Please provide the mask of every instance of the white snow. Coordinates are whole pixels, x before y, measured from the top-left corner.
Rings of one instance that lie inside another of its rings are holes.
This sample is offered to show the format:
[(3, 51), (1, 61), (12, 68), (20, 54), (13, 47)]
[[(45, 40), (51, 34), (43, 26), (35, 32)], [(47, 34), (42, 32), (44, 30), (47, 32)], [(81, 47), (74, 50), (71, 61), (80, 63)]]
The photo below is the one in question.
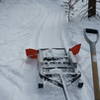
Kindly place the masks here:
[[(78, 56), (80, 67), (82, 74), (82, 78), (84, 81), (84, 85), (83, 89), (79, 90), (78, 88), (74, 87), (70, 87), (69, 92), (71, 100), (85, 100), (93, 100), (93, 90), (92, 77), (90, 53), (89, 45), (88, 44), (85, 40), (83, 34), (83, 29), (86, 28), (94, 28), (99, 30), (100, 33), (100, 22), (99, 24), (100, 19), (91, 18), (93, 20), (83, 19), (80, 22), (80, 17), (78, 16), (73, 19), (72, 22), (68, 23), (66, 19), (66, 15), (64, 11), (64, 8), (61, 7), (63, 0), (3, 0), (0, 4), (0, 100), (62, 100), (64, 99), (63, 90), (50, 84), (46, 84), (45, 88), (39, 90), (37, 87), (37, 76), (38, 78), (37, 61), (35, 60), (27, 59), (26, 55), (25, 54), (25, 49), (28, 48), (36, 48), (34, 49), (45, 48), (62, 47), (66, 48), (66, 50), (76, 44), (81, 43), (82, 45), (81, 50)], [(100, 45), (100, 39), (96, 45), (97, 51), (98, 69), (100, 74), (100, 49), (99, 51)], [(80, 6), (79, 4), (78, 7)]]

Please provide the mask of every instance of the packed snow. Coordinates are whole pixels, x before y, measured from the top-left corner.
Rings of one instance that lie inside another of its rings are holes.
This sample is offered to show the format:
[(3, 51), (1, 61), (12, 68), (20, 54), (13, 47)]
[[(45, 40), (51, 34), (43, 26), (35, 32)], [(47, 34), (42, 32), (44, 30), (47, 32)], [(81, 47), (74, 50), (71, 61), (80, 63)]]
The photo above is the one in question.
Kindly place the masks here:
[[(69, 23), (67, 20), (64, 7), (60, 6), (63, 4), (63, 0), (3, 0), (0, 4), (0, 100), (63, 100), (65, 99), (63, 94), (62, 89), (59, 88), (49, 83), (46, 83), (45, 88), (41, 89), (37, 89), (37, 79), (38, 75), (37, 64), (37, 60), (29, 59), (28, 60), (25, 54), (25, 49), (28, 48), (40, 49), (41, 48), (57, 48), (64, 47), (68, 52), (68, 49), (76, 44), (82, 43), (81, 44), (81, 50), (77, 57), (77, 60), (79, 64), (79, 68), (81, 69), (82, 77), (82, 78), (84, 82), (84, 86), (81, 90), (76, 87), (72, 86), (68, 89), (70, 100), (85, 100), (94, 100), (93, 97), (92, 71), (91, 63), (90, 50), (89, 45), (85, 40), (83, 34), (84, 27), (85, 28), (91, 28), (98, 29), (99, 33), (100, 31), (100, 22), (99, 24), (100, 19), (93, 18), (88, 20), (89, 19), (85, 18), (81, 19), (80, 15), (76, 14), (74, 18)], [(97, 54), (98, 68), (99, 74), (100, 72), (100, 49), (99, 51), (100, 45), (100, 40), (99, 40), (96, 46)], [(76, 8), (80, 7), (79, 3)], [(99, 79), (100, 81), (100, 76)]]

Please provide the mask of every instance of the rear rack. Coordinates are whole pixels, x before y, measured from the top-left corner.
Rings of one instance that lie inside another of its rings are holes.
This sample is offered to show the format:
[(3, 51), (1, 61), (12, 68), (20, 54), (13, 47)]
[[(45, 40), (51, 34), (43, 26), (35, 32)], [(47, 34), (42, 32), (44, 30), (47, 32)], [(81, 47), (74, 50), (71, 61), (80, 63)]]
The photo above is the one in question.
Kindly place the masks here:
[(83, 87), (83, 83), (81, 79), (81, 74), (77, 67), (77, 63), (72, 62), (71, 58), (70, 57), (69, 53), (66, 52), (65, 48), (42, 48), (44, 49), (39, 49), (38, 60), (38, 67), (39, 75), (38, 88), (43, 88), (45, 84), (44, 85), (44, 81), (47, 81), (57, 86), (62, 88), (64, 93), (65, 99), (68, 100), (69, 100), (68, 91), (68, 89), (67, 89), (70, 85), (76, 81), (79, 81), (75, 83), (78, 83), (76, 84), (78, 88), (82, 88)]

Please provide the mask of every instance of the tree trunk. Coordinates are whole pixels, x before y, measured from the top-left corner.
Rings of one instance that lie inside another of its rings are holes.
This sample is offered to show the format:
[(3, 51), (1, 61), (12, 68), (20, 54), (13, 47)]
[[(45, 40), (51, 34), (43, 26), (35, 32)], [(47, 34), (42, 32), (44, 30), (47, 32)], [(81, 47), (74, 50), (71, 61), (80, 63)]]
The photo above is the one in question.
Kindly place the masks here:
[(96, 0), (89, 0), (88, 3), (88, 17), (91, 17), (96, 15)]

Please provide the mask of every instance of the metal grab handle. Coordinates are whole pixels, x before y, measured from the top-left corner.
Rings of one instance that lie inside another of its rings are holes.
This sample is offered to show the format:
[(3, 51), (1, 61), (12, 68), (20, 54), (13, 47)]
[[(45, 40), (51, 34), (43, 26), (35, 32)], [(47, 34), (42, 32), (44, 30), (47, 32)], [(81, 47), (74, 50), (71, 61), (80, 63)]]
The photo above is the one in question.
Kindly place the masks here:
[[(87, 28), (85, 29), (84, 30), (84, 36), (86, 40), (89, 44), (96, 44), (98, 42), (99, 38), (99, 34), (98, 30), (94, 29)], [(87, 34), (95, 34), (97, 37), (95, 41), (90, 40), (87, 36)]]

